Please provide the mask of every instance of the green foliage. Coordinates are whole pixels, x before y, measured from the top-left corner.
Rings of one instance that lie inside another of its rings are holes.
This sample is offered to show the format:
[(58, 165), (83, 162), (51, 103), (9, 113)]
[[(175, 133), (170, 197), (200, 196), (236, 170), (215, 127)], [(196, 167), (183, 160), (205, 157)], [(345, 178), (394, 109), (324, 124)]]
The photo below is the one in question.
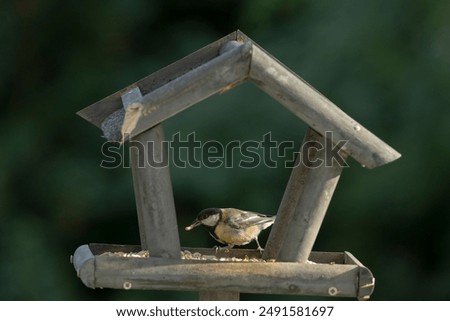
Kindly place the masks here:
[[(76, 116), (76, 111), (239, 28), (366, 127), (403, 154), (401, 159), (382, 168), (367, 171), (352, 160), (342, 176), (315, 246), (315, 250), (350, 251), (371, 269), (378, 280), (373, 298), (383, 300), (450, 299), (449, 282), (450, 213), (447, 197), (449, 192), (450, 82), (450, 6), (448, 2), (394, 0), (387, 1), (201, 1), (193, 3), (178, 1), (120, 1), (98, 2), (74, 1), (5, 1), (0, 4), (0, 94), (3, 110), (0, 120), (1, 153), (0, 168), (0, 247), (3, 259), (0, 268), (0, 299), (47, 300), (119, 299), (124, 300), (196, 299), (196, 293), (90, 290), (81, 285), (68, 258), (79, 245), (92, 242), (135, 244), (139, 241), (130, 169), (107, 170), (100, 167), (102, 138), (100, 131)], [(254, 170), (171, 168), (181, 241), (184, 246), (214, 246), (214, 240), (200, 230), (188, 233), (183, 230), (203, 207), (233, 206), (272, 214), (276, 212), (290, 172), (285, 168), (269, 169), (261, 165)], [(259, 140), (264, 133), (271, 131), (275, 139), (301, 142), (305, 126), (274, 101), (249, 83), (222, 95), (215, 96), (169, 120), (165, 125), (167, 139), (179, 131), (183, 137), (194, 131), (201, 140), (213, 139), (225, 143), (237, 139)], [(281, 297), (242, 295), (243, 299), (277, 299)], [(282, 297), (286, 299), (306, 299), (299, 297)]]

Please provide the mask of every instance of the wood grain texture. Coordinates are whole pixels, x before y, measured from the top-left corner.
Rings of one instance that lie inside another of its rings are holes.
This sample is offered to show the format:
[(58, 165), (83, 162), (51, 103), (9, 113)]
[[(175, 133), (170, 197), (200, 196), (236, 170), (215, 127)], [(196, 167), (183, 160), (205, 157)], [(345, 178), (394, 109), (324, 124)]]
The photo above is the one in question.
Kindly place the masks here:
[[(188, 260), (157, 258), (140, 258), (111, 255), (111, 252), (137, 252), (141, 250), (141, 245), (94, 244), (80, 246), (71, 258), (79, 277), (86, 286), (94, 288), (178, 290), (201, 291), (200, 297), (205, 300), (238, 300), (238, 292), (338, 296), (347, 296), (368, 299), (374, 288), (374, 279), (371, 271), (361, 264), (350, 252), (311, 252), (310, 260), (317, 264), (270, 262), (240, 262), (201, 260)], [(233, 249), (228, 252), (220, 252), (218, 257), (254, 257), (260, 255), (259, 250)], [(215, 250), (210, 248), (183, 248), (183, 250), (214, 256)]]
[(277, 218), (273, 225), (266, 243), (263, 255), (263, 259), (277, 259), (283, 245), (286, 236), (287, 230), (294, 216), (296, 208), (297, 208), (307, 180), (309, 169), (303, 165), (305, 162), (305, 156), (302, 152), (303, 146), (309, 141), (313, 140), (317, 135), (314, 131), (308, 128), (301, 145), (296, 161), (297, 166), (293, 168), (283, 196), (277, 213)]
[(386, 164), (400, 158), (400, 154), (354, 120), (301, 78), (271, 56), (254, 43), (252, 53), (252, 62), (249, 77), (255, 84), (318, 132), (323, 135), (328, 131), (332, 132), (336, 142), (341, 140), (348, 141), (343, 150), (367, 168), (372, 168)]
[[(152, 162), (160, 162), (166, 157), (168, 152), (161, 143), (164, 139), (163, 126), (160, 124), (135, 137), (130, 144), (130, 158), (136, 202), (141, 243), (143, 249), (148, 249), (153, 256), (172, 258), (180, 258), (180, 244), (176, 216), (169, 166), (161, 167), (153, 166)], [(149, 147), (148, 143), (153, 144)]]
[(209, 97), (214, 94), (228, 90), (246, 79), (249, 71), (251, 54), (251, 43), (244, 43), (239, 46), (226, 51), (221, 55), (162, 86), (143, 96), (141, 103), (143, 115), (139, 120), (130, 135), (132, 137), (169, 118), (187, 108)]
[[(105, 118), (121, 108), (120, 96), (131, 88), (139, 87), (143, 95), (142, 108), (146, 115), (139, 120), (131, 136), (136, 135), (161, 122), (194, 104), (216, 93), (226, 91), (249, 78), (264, 91), (322, 135), (327, 131), (333, 132), (335, 142), (347, 140), (344, 151), (366, 167), (371, 168), (383, 165), (398, 159), (401, 155), (391, 147), (354, 120), (301, 78), (265, 51), (240, 31), (236, 31), (176, 62), (78, 112), (81, 117), (100, 127)], [(237, 41), (243, 42), (242, 46), (226, 45)]]
[[(304, 159), (295, 170), (294, 177), (301, 180), (297, 182), (297, 192), (288, 186), (289, 199), (286, 202), (292, 201), (293, 203), (289, 205), (289, 212), (279, 214), (285, 215), (291, 218), (284, 228), (284, 238), (277, 257), (277, 261), (300, 262), (306, 262), (309, 257), (323, 221), (329, 204), (340, 177), (343, 168), (337, 162), (333, 162), (331, 166), (327, 166), (324, 161), (321, 166), (315, 167), (311, 166), (307, 159)], [(316, 142), (320, 145), (325, 146), (325, 138), (310, 128), (304, 138), (309, 142)], [(325, 149), (318, 150), (313, 148), (310, 153), (309, 157), (316, 160), (325, 159)], [(305, 155), (306, 151), (302, 151), (302, 155)]]
[[(86, 285), (95, 288), (132, 289), (151, 290), (204, 291), (220, 292), (288, 294), (329, 296), (329, 290), (332, 286), (337, 289), (336, 296), (356, 297), (358, 292), (358, 278), (360, 267), (355, 265), (284, 263), (271, 262), (255, 263), (241, 263), (201, 261), (193, 261), (153, 258), (123, 258), (100, 256), (95, 258), (95, 262), (89, 261), (81, 267), (80, 275), (92, 278), (82, 280)], [(215, 294), (210, 294), (212, 299)]]
[(199, 294), (199, 300), (202, 301), (239, 301), (240, 297), (240, 296), (239, 292), (225, 291), (208, 291), (204, 290), (206, 291), (200, 291)]
[(79, 111), (78, 115), (98, 127), (100, 127), (105, 118), (122, 107), (121, 100), (121, 96), (131, 88), (138, 87), (144, 95), (162, 86), (188, 72), (218, 56), (220, 48), (226, 43), (233, 40), (238, 40), (238, 32), (236, 31), (224, 37), (169, 65), (129, 85), (89, 106)]

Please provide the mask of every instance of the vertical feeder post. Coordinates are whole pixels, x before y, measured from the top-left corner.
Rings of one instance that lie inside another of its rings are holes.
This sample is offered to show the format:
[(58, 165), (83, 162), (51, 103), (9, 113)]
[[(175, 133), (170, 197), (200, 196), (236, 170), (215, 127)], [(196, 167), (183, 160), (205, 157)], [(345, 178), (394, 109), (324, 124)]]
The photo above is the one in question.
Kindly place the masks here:
[(326, 161), (325, 138), (309, 127), (297, 160), (297, 165), (293, 170), (287, 186), (273, 227), (267, 243), (264, 259), (275, 259), (279, 261), (306, 262), (311, 252), (333, 193), (337, 184), (343, 168), (340, 163), (333, 161), (330, 165)]
[[(158, 124), (146, 131), (133, 137), (130, 141), (130, 159), (137, 210), (139, 229), (142, 249), (147, 249), (152, 257), (180, 258), (180, 245), (173, 194), (168, 161), (167, 146), (163, 144), (164, 134), (162, 125)], [(124, 107), (127, 108), (131, 103), (139, 101), (142, 97), (140, 89), (136, 87), (121, 96)]]
[(263, 254), (262, 259), (267, 260), (277, 258), (282, 248), (287, 229), (293, 217), (305, 184), (306, 179), (308, 175), (308, 169), (304, 166), (306, 159), (303, 153), (303, 147), (307, 141), (310, 141), (315, 132), (308, 127), (295, 162), (295, 166), (292, 170), (289, 180), (287, 184), (276, 216), (277, 218), (271, 229)]

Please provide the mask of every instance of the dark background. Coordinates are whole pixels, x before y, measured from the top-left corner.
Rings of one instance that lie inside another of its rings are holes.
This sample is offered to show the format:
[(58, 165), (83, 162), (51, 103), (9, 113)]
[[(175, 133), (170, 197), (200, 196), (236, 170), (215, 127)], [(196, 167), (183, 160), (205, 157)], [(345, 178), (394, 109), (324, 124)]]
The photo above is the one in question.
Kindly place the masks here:
[[(196, 293), (182, 292), (92, 290), (83, 286), (68, 259), (79, 245), (93, 242), (137, 244), (139, 240), (130, 169), (100, 169), (102, 137), (99, 130), (77, 116), (75, 112), (98, 100), (237, 29), (241, 30), (310, 83), (354, 118), (401, 153), (402, 158), (391, 164), (372, 170), (364, 169), (354, 161), (344, 170), (315, 246), (315, 250), (350, 251), (372, 270), (377, 280), (373, 300), (449, 300), (450, 295), (449, 139), (450, 133), (450, 1), (272, 1), (65, 1), (24, 0), (0, 2), (0, 100), (2, 107), (0, 122), (1, 151), (0, 162), (0, 299), (11, 300), (171, 300), (197, 299)], [(217, 244), (201, 229), (187, 233), (183, 229), (202, 208), (216, 206), (244, 208), (270, 214), (276, 213), (290, 170), (282, 168), (269, 169), (261, 165), (253, 170), (235, 169), (171, 169), (182, 246), (212, 246)], [(305, 126), (277, 103), (249, 83), (219, 96), (215, 96), (165, 122), (167, 138), (179, 131), (183, 137), (194, 130), (200, 140), (214, 139), (225, 143), (235, 139), (258, 140), (270, 130), (275, 140), (301, 141)], [(242, 294), (242, 299), (303, 299), (307, 298)], [(265, 242), (267, 231), (261, 238)]]

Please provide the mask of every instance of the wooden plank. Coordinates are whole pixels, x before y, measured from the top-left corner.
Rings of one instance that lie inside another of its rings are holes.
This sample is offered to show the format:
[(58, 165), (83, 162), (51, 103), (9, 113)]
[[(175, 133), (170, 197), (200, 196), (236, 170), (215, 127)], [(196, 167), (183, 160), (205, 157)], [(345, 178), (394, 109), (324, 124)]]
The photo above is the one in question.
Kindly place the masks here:
[[(166, 167), (157, 167), (151, 162), (159, 162), (168, 157), (168, 152), (161, 143), (164, 139), (163, 126), (160, 124), (137, 136), (130, 143), (130, 160), (133, 177), (133, 183), (135, 194), (141, 243), (143, 249), (148, 249), (152, 256), (172, 258), (180, 258), (180, 245), (172, 187), (168, 163)], [(149, 143), (154, 146), (148, 146)]]
[[(324, 136), (325, 131), (333, 132), (335, 142), (342, 141), (348, 141), (344, 147), (346, 153), (368, 168), (373, 168), (390, 162), (400, 157), (400, 154), (346, 114), (306, 82), (254, 43), (244, 34), (238, 30), (161, 70), (131, 85), (78, 112), (79, 115), (99, 127), (105, 118), (121, 108), (120, 96), (132, 87), (139, 87), (146, 98), (144, 109), (152, 115), (139, 122), (134, 135), (138, 134), (197, 102), (217, 92), (228, 89), (246, 79), (249, 73), (250, 78), (263, 90)], [(246, 44), (238, 55), (235, 55), (236, 48), (220, 55), (220, 49), (227, 43), (234, 40), (244, 41)], [(209, 75), (198, 74), (190, 79), (194, 81), (188, 84), (186, 75), (206, 65), (210, 66)], [(184, 95), (176, 95), (179, 90), (185, 90)], [(211, 75), (217, 72), (220, 76), (215, 78)], [(220, 66), (210, 64), (214, 61)], [(194, 90), (205, 87), (202, 91)], [(156, 90), (155, 95), (148, 95)], [(251, 62), (250, 71), (247, 64)], [(232, 60), (238, 57), (238, 61)], [(227, 62), (225, 57), (230, 58)]]
[(302, 150), (304, 145), (309, 141), (313, 139), (317, 135), (309, 128), (308, 128), (300, 148), (296, 161), (297, 166), (293, 168), (281, 202), (277, 214), (277, 218), (271, 229), (263, 254), (263, 259), (277, 259), (283, 245), (286, 234), (286, 231), (291, 222), (298, 204), (309, 172), (308, 168), (303, 165), (306, 161), (305, 155)]
[(239, 301), (240, 297), (240, 296), (239, 292), (225, 291), (200, 291), (199, 294), (199, 300), (202, 301)]
[[(112, 277), (116, 282), (114, 286), (118, 288), (128, 289), (137, 287), (141, 289), (152, 289), (157, 286), (146, 284), (145, 270), (151, 268), (162, 269), (166, 266), (172, 266), (180, 264), (219, 264), (214, 266), (216, 271), (224, 271), (220, 276), (233, 278), (234, 273), (240, 274), (244, 270), (251, 274), (255, 262), (249, 262), (229, 265), (229, 263), (198, 260), (186, 260), (150, 258), (150, 262), (142, 258), (119, 256), (111, 254), (111, 252), (137, 252), (141, 250), (140, 246), (133, 245), (99, 244), (94, 243), (87, 245), (82, 245), (76, 250), (71, 259), (78, 276), (86, 286), (93, 288), (100, 287), (111, 287)], [(296, 266), (298, 271), (304, 271), (300, 275), (304, 282), (308, 281), (313, 290), (304, 290), (303, 294), (314, 295), (346, 296), (333, 280), (332, 275), (327, 294), (317, 294), (319, 284), (310, 278), (323, 278), (330, 274), (337, 275), (341, 270), (334, 271), (334, 266), (346, 265), (352, 268), (358, 268), (357, 279), (353, 281), (354, 274), (344, 282), (354, 283), (357, 289), (354, 296), (360, 299), (368, 299), (374, 290), (375, 281), (371, 271), (362, 265), (350, 252), (311, 252), (310, 260), (319, 264), (309, 264), (295, 263), (291, 266), (284, 263), (276, 263), (277, 268), (290, 267)], [(214, 287), (214, 290), (209, 289), (201, 289), (200, 298), (204, 300), (239, 300), (238, 291), (231, 291), (226, 287)], [(207, 255), (213, 254), (216, 250), (207, 248), (182, 248), (193, 253), (198, 252)], [(232, 249), (229, 256), (242, 257), (247, 250), (251, 256), (254, 250), (238, 249)], [(315, 276), (311, 275), (305, 276), (304, 266), (317, 267), (316, 272), (321, 274)], [(274, 265), (265, 265), (264, 261), (256, 265), (271, 270)], [(287, 287), (289, 291), (296, 290), (292, 294), (297, 294), (296, 284)], [(254, 293), (272, 293), (271, 289), (259, 290)], [(200, 269), (195, 276), (202, 279)], [(257, 278), (262, 277), (256, 269)], [(104, 279), (108, 279), (107, 285), (104, 284)], [(190, 276), (183, 276), (183, 278), (190, 278)], [(275, 269), (272, 273), (278, 273)], [(169, 274), (169, 280), (173, 277)], [(138, 282), (133, 281), (137, 277)], [(280, 273), (279, 278), (284, 276)], [(261, 284), (258, 279), (257, 285)]]
[[(174, 201), (168, 162), (168, 151), (163, 143), (164, 135), (162, 124), (158, 125), (135, 137), (129, 144), (130, 152), (130, 161), (132, 170), (140, 236), (142, 249), (147, 249), (154, 257), (180, 258), (180, 245)], [(142, 95), (139, 88), (135, 87), (123, 94), (121, 98), (124, 109), (127, 110), (129, 106), (142, 99)]]
[(136, 106), (136, 110), (140, 113), (139, 120), (130, 135), (132, 137), (165, 120), (196, 103), (201, 101), (216, 93), (225, 91), (247, 79), (250, 63), (252, 43), (247, 42), (237, 47), (233, 47), (214, 59), (171, 81), (144, 96), (140, 102), (141, 106)]
[(227, 262), (217, 262), (194, 260), (183, 260), (156, 258), (126, 258), (107, 256), (98, 256), (83, 263), (79, 271), (79, 275), (85, 285), (92, 288), (134, 289), (147, 290), (161, 290), (230, 292), (276, 294), (352, 297), (356, 297), (358, 293), (358, 279), (360, 267), (355, 265), (327, 264), (310, 264), (286, 262), (263, 262), (259, 263)]
[(358, 294), (357, 296), (358, 300), (368, 300), (372, 294), (374, 290), (375, 284), (375, 279), (373, 275), (370, 270), (363, 265), (358, 259), (349, 252), (345, 251), (344, 254), (344, 259), (346, 264), (350, 264), (357, 265), (361, 267), (359, 272), (358, 283)]
[(144, 95), (162, 86), (186, 73), (211, 60), (219, 55), (219, 51), (223, 44), (233, 40), (237, 40), (237, 32), (235, 31), (224, 37), (175, 62), (157, 71), (134, 83), (127, 86), (95, 103), (79, 111), (77, 114), (86, 120), (99, 127), (105, 118), (122, 107), (120, 97), (132, 87), (139, 87), (143, 95)]
[(324, 136), (326, 131), (333, 132), (334, 142), (347, 141), (343, 149), (346, 153), (368, 168), (373, 168), (397, 160), (401, 155), (396, 151), (354, 120), (301, 78), (271, 56), (254, 43), (252, 53), (252, 62), (249, 77), (255, 84), (318, 132)]
[[(308, 150), (305, 148), (302, 152), (305, 157), (301, 164), (297, 174), (300, 178), (299, 194), (292, 200), (297, 204), (291, 204), (289, 207), (290, 212), (284, 215), (292, 217), (284, 230), (284, 239), (276, 260), (282, 261), (299, 262), (306, 262), (308, 259), (326, 213), (329, 204), (343, 168), (338, 162), (333, 162), (331, 166), (327, 166), (324, 160), (326, 151), (325, 149), (312, 148)], [(310, 129), (307, 135), (308, 142), (317, 143), (317, 146), (325, 146), (325, 138), (313, 130)], [(322, 159), (322, 166), (312, 166), (311, 162), (315, 162)]]

